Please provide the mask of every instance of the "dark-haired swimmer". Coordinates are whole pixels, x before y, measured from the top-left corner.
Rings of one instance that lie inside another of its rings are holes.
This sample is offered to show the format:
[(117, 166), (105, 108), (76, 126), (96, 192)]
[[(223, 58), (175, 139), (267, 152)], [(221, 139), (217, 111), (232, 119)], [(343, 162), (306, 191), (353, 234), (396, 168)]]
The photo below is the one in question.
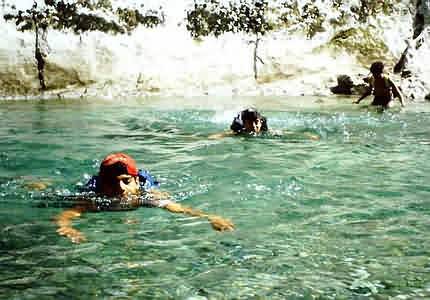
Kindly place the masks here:
[(231, 131), (215, 134), (209, 136), (210, 139), (217, 139), (225, 137), (243, 134), (258, 135), (268, 131), (267, 120), (264, 116), (262, 116), (259, 112), (252, 108), (248, 108), (239, 112), (237, 116), (233, 120), (230, 126)]
[(404, 107), (403, 97), (399, 89), (387, 75), (384, 75), (384, 65), (382, 61), (373, 62), (370, 68), (370, 72), (373, 73), (371, 77), (367, 79), (368, 85), (365, 91), (361, 97), (352, 103), (357, 104), (369, 95), (373, 94), (374, 98), (371, 105), (378, 106), (382, 106), (383, 110), (393, 106), (394, 98), (398, 97), (402, 107)]
[[(230, 127), (231, 131), (217, 134), (210, 135), (209, 138), (212, 139), (218, 139), (224, 137), (244, 134), (253, 135), (258, 135), (269, 132), (269, 129), (267, 123), (267, 118), (263, 116), (256, 110), (252, 108), (248, 108), (238, 113), (238, 115), (234, 118)], [(309, 133), (305, 133), (306, 136), (311, 139), (319, 139), (319, 137), (315, 135)], [(289, 134), (293, 132), (286, 131), (281, 132), (284, 133)], [(272, 132), (276, 135), (283, 135), (277, 132)]]
[(258, 134), (263, 133), (268, 131), (267, 121), (266, 117), (262, 116), (259, 112), (252, 108), (248, 108), (240, 112), (234, 119), (230, 127), (231, 130), (236, 134), (246, 133), (251, 134)]
[(75, 204), (73, 208), (64, 211), (56, 217), (55, 221), (58, 226), (57, 232), (61, 235), (68, 237), (72, 242), (78, 243), (86, 240), (85, 236), (79, 231), (72, 227), (72, 220), (78, 217), (85, 212), (132, 210), (142, 206), (147, 207), (157, 207), (162, 208), (174, 213), (182, 213), (194, 216), (207, 218), (215, 230), (222, 231), (235, 229), (233, 223), (216, 215), (210, 215), (198, 210), (183, 206), (173, 201), (168, 193), (157, 190), (158, 183), (154, 179), (147, 171), (137, 169), (134, 159), (123, 153), (114, 153), (106, 157), (101, 164), (98, 176), (93, 176), (87, 184), (88, 191), (97, 197), (88, 197), (88, 195), (75, 199)]

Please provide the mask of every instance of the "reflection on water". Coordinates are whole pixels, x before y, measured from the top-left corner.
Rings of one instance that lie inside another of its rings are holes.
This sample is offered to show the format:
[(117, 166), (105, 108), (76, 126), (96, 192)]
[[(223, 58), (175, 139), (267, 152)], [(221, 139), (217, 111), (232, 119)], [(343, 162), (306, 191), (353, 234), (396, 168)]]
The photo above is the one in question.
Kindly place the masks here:
[[(429, 297), (429, 196), (430, 164), (428, 160), (430, 110), (424, 105), (411, 106), (402, 111), (379, 113), (351, 105), (349, 99), (273, 99), (259, 98), (207, 99), (147, 99), (117, 104), (102, 102), (0, 103), (0, 291), (3, 299), (99, 298), (222, 299), (252, 298), (291, 299), (425, 299)], [(231, 233), (214, 232), (205, 220), (172, 214), (160, 209), (141, 209), (134, 211), (85, 214), (73, 224), (89, 238), (87, 243), (76, 245), (57, 235), (52, 218), (62, 210), (57, 207), (38, 208), (37, 204), (44, 195), (72, 195), (97, 169), (101, 160), (107, 153), (122, 151), (135, 157), (138, 164), (150, 170), (170, 193), (183, 204), (224, 216), (234, 221), (237, 229)], [(237, 110), (250, 105), (257, 107), (268, 117), (269, 127), (278, 133), (259, 137), (228, 137), (211, 141), (207, 136), (226, 130)], [(306, 132), (317, 135), (319, 140), (307, 139)], [(34, 182), (43, 182), (46, 186), (39, 186)]]

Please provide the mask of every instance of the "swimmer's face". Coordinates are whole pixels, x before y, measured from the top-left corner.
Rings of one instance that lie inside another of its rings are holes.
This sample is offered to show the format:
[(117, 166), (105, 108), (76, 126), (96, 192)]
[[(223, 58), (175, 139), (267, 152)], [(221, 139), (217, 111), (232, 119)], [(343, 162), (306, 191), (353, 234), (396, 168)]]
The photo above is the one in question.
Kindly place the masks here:
[(251, 133), (257, 133), (257, 134), (261, 132), (262, 124), (262, 120), (258, 118), (255, 120), (245, 120), (244, 123), (244, 127), (246, 132)]
[(112, 183), (103, 184), (102, 191), (104, 195), (113, 197), (116, 196), (124, 196), (135, 195), (139, 194), (140, 187), (139, 182), (139, 176), (132, 176), (128, 174), (122, 174), (113, 178)]

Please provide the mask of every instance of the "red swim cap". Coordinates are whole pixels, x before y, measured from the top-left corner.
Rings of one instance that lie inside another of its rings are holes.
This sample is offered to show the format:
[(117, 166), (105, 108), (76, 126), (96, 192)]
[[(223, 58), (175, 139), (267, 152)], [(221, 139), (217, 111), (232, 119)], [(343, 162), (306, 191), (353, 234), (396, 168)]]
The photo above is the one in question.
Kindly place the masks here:
[(133, 176), (137, 176), (138, 174), (138, 170), (134, 159), (127, 155), (123, 153), (115, 153), (109, 155), (105, 157), (100, 166), (101, 170), (106, 168), (107, 167), (115, 164), (118, 163), (122, 164), (126, 169), (128, 174)]

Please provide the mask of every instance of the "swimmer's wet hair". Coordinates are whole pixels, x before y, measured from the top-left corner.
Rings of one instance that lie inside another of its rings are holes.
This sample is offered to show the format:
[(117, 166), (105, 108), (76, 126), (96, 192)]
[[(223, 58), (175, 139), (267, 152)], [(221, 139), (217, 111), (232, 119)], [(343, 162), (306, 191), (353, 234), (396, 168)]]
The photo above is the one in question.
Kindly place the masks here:
[(104, 165), (100, 165), (100, 169), (95, 190), (97, 194), (104, 194), (103, 185), (114, 185), (117, 181), (117, 176), (123, 175), (124, 174), (128, 174), (127, 170), (127, 166), (123, 163), (121, 162), (117, 162), (109, 166)]
[[(104, 176), (117, 176), (123, 174), (128, 174), (134, 176), (138, 176), (138, 169), (135, 161), (133, 158), (126, 154), (120, 152), (118, 153), (114, 153), (109, 155), (105, 157), (101, 163), (100, 167), (99, 176), (103, 177)], [(121, 171), (122, 173), (117, 174)]]
[(384, 66), (383, 62), (379, 61), (375, 61), (377, 62), (372, 63), (370, 68), (370, 72), (373, 74), (379, 74), (383, 73), (384, 67)]
[(128, 174), (127, 167), (126, 165), (121, 162), (117, 162), (113, 164), (106, 166), (102, 165), (100, 168), (99, 176), (110, 180), (115, 180), (117, 176), (119, 176), (124, 174)]
[(261, 131), (263, 132), (268, 131), (267, 121), (266, 117), (262, 116), (259, 112), (252, 108), (248, 108), (240, 112), (234, 119), (230, 127), (230, 129), (236, 133), (240, 133), (244, 131), (245, 130), (244, 123), (245, 120), (256, 121), (254, 120), (260, 119), (262, 123), (261, 127)]

